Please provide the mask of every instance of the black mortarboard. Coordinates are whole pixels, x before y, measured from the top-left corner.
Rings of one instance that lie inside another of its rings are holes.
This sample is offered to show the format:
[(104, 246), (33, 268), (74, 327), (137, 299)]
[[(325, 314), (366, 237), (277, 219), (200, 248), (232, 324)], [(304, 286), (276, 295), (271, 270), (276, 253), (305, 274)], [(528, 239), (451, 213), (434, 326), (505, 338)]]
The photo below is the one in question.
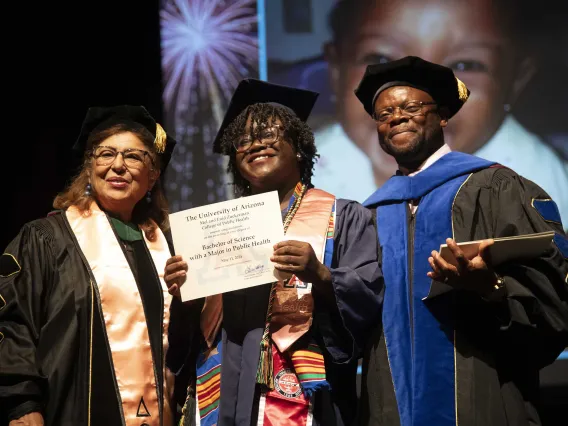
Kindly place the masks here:
[(308, 118), (319, 95), (317, 92), (289, 87), (270, 83), (264, 81), (253, 79), (244, 79), (238, 85), (233, 95), (226, 113), (213, 145), (213, 151), (217, 153), (222, 153), (221, 144), (223, 134), (226, 129), (239, 114), (249, 106), (258, 103), (267, 103), (282, 107), (293, 112), (299, 119), (305, 122)]
[(381, 91), (393, 86), (402, 86), (406, 85), (420, 89), (430, 94), (439, 105), (447, 107), (450, 113), (450, 118), (457, 113), (469, 97), (469, 91), (463, 82), (458, 79), (450, 68), (426, 61), (418, 57), (410, 56), (395, 61), (367, 66), (364, 76), (354, 92), (363, 105), (366, 111), (372, 116), (374, 112), (374, 104)]
[(127, 122), (133, 122), (141, 125), (147, 129), (154, 137), (154, 148), (160, 157), (161, 170), (164, 171), (171, 158), (176, 141), (168, 135), (143, 106), (120, 105), (111, 107), (92, 107), (88, 109), (86, 116), (83, 122), (79, 136), (74, 144), (73, 149), (77, 154), (81, 154), (92, 147), (86, 145), (91, 133), (95, 130), (99, 131), (117, 124)]

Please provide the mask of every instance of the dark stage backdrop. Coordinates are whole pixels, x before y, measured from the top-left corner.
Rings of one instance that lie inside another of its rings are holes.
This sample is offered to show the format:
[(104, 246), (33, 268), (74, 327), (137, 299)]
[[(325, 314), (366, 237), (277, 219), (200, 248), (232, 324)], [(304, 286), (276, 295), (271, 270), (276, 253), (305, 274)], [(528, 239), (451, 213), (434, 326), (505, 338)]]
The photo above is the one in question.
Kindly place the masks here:
[(0, 231), (0, 245), (4, 248), (25, 222), (44, 216), (50, 211), (52, 200), (75, 171), (71, 155), (71, 148), (78, 134), (88, 106), (105, 106), (125, 103), (146, 106), (155, 117), (162, 120), (159, 14), (159, 2), (152, 0), (139, 1), (131, 0), (98, 0), (91, 2), (75, 2), (69, 1), (27, 4), (16, 2), (7, 7), (3, 15), (11, 24), (11, 30), (4, 26), (3, 95), (3, 133), (0, 158), (2, 224)]

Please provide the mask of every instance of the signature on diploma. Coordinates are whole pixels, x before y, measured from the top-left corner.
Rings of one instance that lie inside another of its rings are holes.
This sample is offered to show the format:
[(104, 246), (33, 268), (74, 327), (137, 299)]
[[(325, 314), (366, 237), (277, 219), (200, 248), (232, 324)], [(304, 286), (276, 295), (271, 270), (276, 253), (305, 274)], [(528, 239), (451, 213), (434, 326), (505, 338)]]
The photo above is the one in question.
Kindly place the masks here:
[(252, 266), (250, 265), (245, 268), (245, 275), (248, 275), (254, 273), (262, 272), (264, 268), (264, 265), (262, 264), (258, 264), (254, 266)]

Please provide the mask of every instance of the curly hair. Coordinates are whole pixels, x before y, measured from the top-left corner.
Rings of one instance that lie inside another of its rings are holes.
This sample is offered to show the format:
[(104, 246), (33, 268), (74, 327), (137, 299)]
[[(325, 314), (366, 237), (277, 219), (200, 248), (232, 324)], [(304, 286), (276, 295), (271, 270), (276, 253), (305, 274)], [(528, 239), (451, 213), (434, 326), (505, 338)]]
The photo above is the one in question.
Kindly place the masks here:
[[(155, 150), (153, 142), (154, 138), (148, 130), (140, 124), (132, 122), (125, 122), (100, 130), (92, 132), (87, 142), (87, 146), (92, 148), (85, 151), (82, 165), (78, 173), (65, 190), (56, 196), (53, 203), (55, 209), (64, 210), (75, 205), (83, 215), (90, 215), (89, 209), (92, 201), (96, 201), (96, 194), (93, 187), (92, 194), (86, 194), (85, 188), (90, 181), (93, 170), (94, 161), (92, 155), (93, 149), (103, 141), (114, 135), (127, 132), (135, 134), (146, 146), (149, 150), (155, 170), (160, 170), (160, 159)], [(169, 229), (168, 212), (168, 205), (159, 177), (151, 191), (151, 200), (149, 204), (144, 198), (136, 204), (132, 213), (132, 222), (140, 226), (145, 233), (147, 238), (152, 241), (155, 237), (155, 227), (154, 223), (158, 225), (162, 231)]]
[[(242, 196), (251, 195), (249, 182), (240, 175), (236, 163), (236, 151), (232, 143), (244, 135), (249, 115), (252, 121), (261, 124), (278, 118), (283, 124), (284, 136), (301, 156), (299, 164), (300, 170), (301, 182), (310, 186), (315, 162), (319, 156), (315, 144), (313, 131), (306, 123), (301, 120), (289, 109), (268, 103), (258, 103), (249, 106), (238, 115), (225, 130), (221, 140), (221, 152), (230, 157), (227, 170), (232, 176), (236, 196)], [(251, 125), (250, 136), (254, 138), (262, 126), (257, 126), (255, 130)]]

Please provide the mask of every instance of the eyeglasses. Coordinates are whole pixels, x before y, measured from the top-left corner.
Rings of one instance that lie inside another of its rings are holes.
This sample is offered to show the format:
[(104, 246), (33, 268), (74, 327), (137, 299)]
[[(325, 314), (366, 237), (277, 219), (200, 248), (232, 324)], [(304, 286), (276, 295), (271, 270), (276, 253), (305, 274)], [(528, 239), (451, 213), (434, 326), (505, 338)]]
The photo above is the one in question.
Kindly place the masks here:
[(127, 149), (123, 151), (119, 151), (112, 147), (104, 146), (97, 146), (93, 152), (93, 156), (95, 159), (95, 164), (99, 166), (108, 166), (113, 164), (119, 154), (121, 154), (124, 162), (127, 167), (133, 169), (141, 169), (145, 167), (145, 157), (148, 156), (153, 165), (153, 159), (148, 151), (137, 149)]
[(241, 153), (249, 150), (255, 141), (259, 141), (263, 145), (271, 145), (277, 142), (281, 134), (281, 130), (279, 125), (271, 125), (270, 127), (266, 127), (262, 128), (253, 136), (249, 135), (245, 135), (241, 136), (238, 140), (232, 142), (237, 152)]
[(409, 101), (401, 107), (389, 107), (374, 113), (372, 118), (378, 123), (382, 124), (386, 123), (391, 120), (394, 115), (396, 109), (400, 109), (401, 114), (406, 116), (411, 117), (423, 114), (422, 110), (425, 105), (435, 105), (436, 102)]

